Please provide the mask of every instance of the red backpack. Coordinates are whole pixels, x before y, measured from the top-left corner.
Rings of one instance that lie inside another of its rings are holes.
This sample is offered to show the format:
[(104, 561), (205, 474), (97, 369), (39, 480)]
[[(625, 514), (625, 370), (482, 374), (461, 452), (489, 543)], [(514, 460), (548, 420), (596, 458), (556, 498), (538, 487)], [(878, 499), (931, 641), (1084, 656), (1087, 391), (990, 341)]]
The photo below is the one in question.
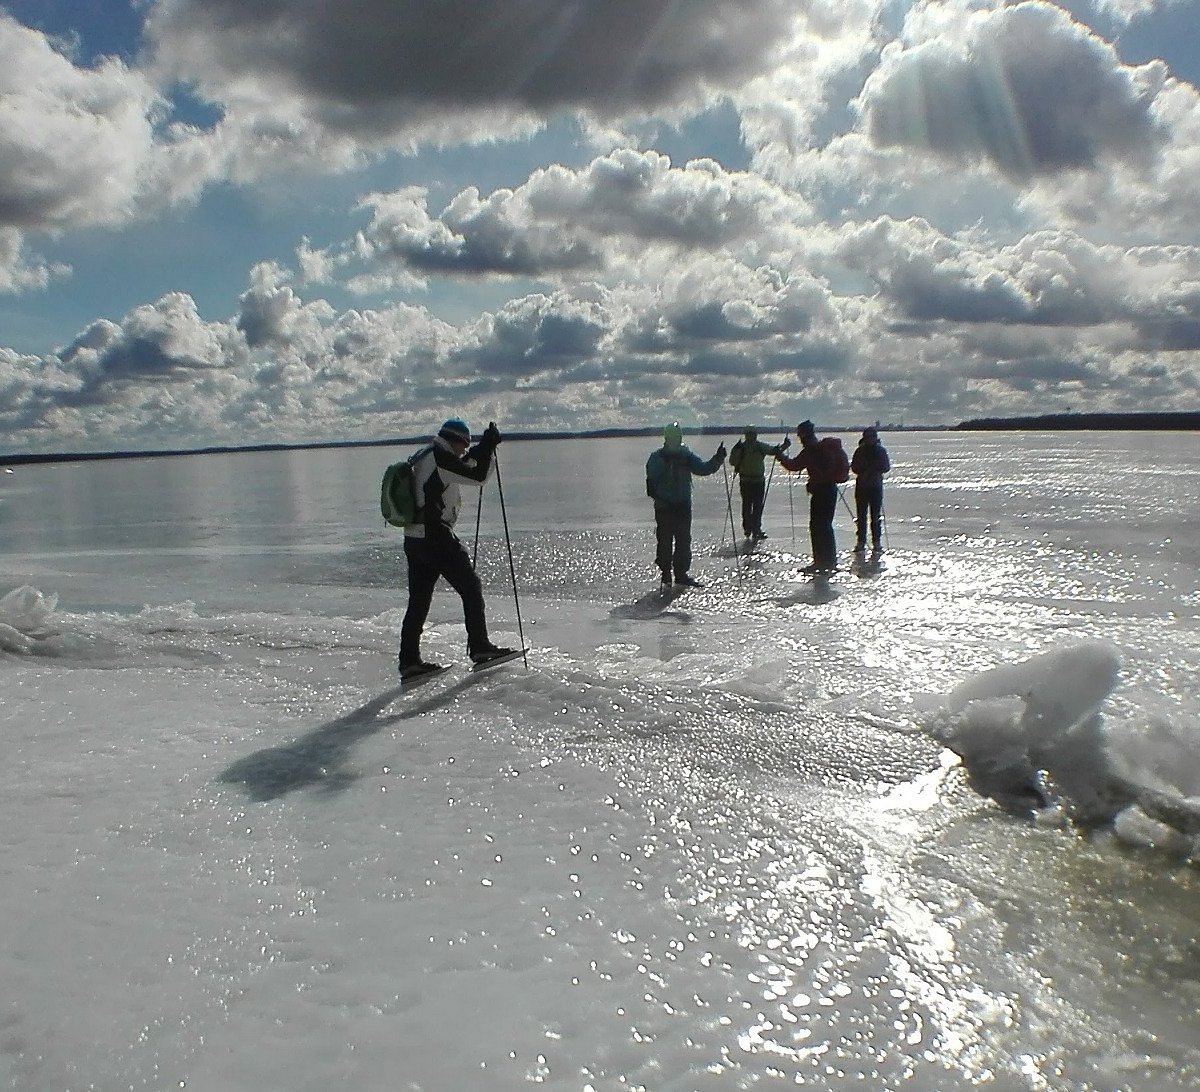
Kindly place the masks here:
[(830, 436), (826, 436), (819, 441), (824, 452), (831, 482), (844, 483), (850, 479), (850, 462), (840, 438)]

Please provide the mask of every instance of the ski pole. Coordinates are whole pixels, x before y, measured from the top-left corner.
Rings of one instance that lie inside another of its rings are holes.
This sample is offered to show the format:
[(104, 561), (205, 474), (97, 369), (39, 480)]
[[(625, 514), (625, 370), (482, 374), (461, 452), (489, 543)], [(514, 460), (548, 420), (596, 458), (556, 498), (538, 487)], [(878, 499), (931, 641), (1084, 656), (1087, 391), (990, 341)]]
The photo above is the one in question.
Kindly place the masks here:
[(527, 653), (523, 635), (523, 627), (510, 537), (498, 458), (493, 451), (493, 458), (496, 474), (510, 573), (513, 587), (519, 635), (522, 649), (522, 656), (525, 667), (528, 671)]
[[(856, 539), (858, 534), (858, 519), (856, 513), (852, 511), (845, 497), (845, 492), (848, 488), (848, 486), (839, 489), (839, 496), (843, 503), (855, 527)], [(866, 516), (864, 511), (864, 521)]]
[(846, 509), (852, 520), (853, 521), (857, 522), (857, 518), (854, 512), (850, 507), (845, 498), (845, 493), (846, 487), (838, 488), (838, 495)]
[[(736, 535), (732, 533), (734, 530), (730, 525), (729, 521), (731, 517), (731, 504), (728, 513), (723, 515), (722, 539), (720, 543), (719, 550), (723, 550), (725, 541), (726, 529), (729, 526), (733, 537), (733, 547), (736, 551)], [(727, 481), (726, 486), (727, 492), (729, 487)]]
[[(763, 498), (764, 508), (772, 482), (774, 473), (778, 460), (773, 458), (768, 476)], [(780, 443), (780, 447), (784, 441), (788, 439), (788, 433), (781, 420), (781, 426), (784, 430), (784, 436)]]
[(880, 520), (882, 527), (885, 546), (889, 553), (891, 552), (890, 537), (885, 512), (881, 501), (880, 510)]
[[(733, 519), (733, 515), (731, 495), (731, 489), (728, 472), (723, 461), (722, 468), (724, 476), (727, 499), (728, 515), (731, 528), (736, 528)], [(735, 531), (731, 535), (732, 539), (733, 553), (738, 579), (740, 583), (742, 577), (740, 561), (738, 559), (739, 555)]]
[(791, 541), (795, 544), (795, 525), (794, 502), (794, 491), (795, 477), (790, 475), (788, 480), (789, 502), (789, 508), (791, 528)]
[(483, 488), (481, 487), (479, 493), (477, 507), (477, 514), (473, 554), (472, 559), (472, 567), (477, 570), (477, 561), (480, 532), (481, 514), (482, 504)]

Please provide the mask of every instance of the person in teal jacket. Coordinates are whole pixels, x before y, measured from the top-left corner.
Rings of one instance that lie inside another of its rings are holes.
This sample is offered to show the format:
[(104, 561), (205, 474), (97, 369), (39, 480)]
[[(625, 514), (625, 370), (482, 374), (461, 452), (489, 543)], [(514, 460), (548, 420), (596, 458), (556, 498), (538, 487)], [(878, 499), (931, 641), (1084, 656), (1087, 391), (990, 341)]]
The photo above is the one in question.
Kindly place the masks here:
[(766, 479), (765, 460), (767, 456), (777, 457), (785, 451), (790, 444), (790, 439), (786, 438), (781, 444), (772, 446), (760, 441), (756, 429), (747, 428), (743, 437), (734, 446), (730, 455), (730, 463), (738, 477), (742, 504), (741, 511), (743, 531), (746, 538), (759, 541), (768, 537), (761, 527), (766, 494)]
[(699, 586), (699, 582), (689, 575), (691, 560), (692, 475), (706, 476), (713, 474), (724, 462), (726, 451), (723, 442), (709, 461), (702, 460), (684, 445), (682, 427), (676, 422), (664, 427), (664, 446), (650, 455), (646, 465), (646, 493), (654, 502), (657, 547), (656, 558), (663, 585), (677, 584), (683, 586)]

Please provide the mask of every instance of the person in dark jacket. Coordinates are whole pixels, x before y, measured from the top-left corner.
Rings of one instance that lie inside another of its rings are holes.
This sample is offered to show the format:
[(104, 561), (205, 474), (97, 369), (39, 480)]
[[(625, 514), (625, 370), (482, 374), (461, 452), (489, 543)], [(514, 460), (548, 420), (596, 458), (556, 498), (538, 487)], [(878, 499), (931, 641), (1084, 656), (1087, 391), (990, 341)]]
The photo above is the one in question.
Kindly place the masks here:
[(465, 421), (455, 418), (447, 420), (429, 445), (415, 456), (413, 465), (416, 493), (420, 507), (420, 519), (403, 531), (408, 574), (408, 604), (402, 624), (398, 662), (401, 679), (409, 679), (440, 669), (440, 665), (421, 660), (420, 640), (438, 578), (445, 577), (462, 599), (470, 659), (477, 664), (514, 651), (495, 645), (489, 640), (481, 584), (466, 549), (454, 532), (462, 501), (460, 486), (482, 488), (489, 477), (501, 436), (494, 422), (490, 423), (477, 444), (471, 448), (471, 432)]
[(856, 553), (865, 552), (868, 523), (868, 516), (873, 550), (877, 554), (882, 553), (881, 518), (883, 499), (883, 477), (890, 469), (890, 460), (887, 452), (880, 442), (876, 428), (868, 427), (864, 431), (851, 461), (851, 470), (856, 476), (855, 491), (856, 513)]
[(808, 470), (806, 489), (810, 496), (810, 536), (814, 562), (803, 571), (813, 573), (827, 573), (837, 571), (836, 546), (833, 524), (837, 504), (838, 492), (833, 462), (829, 451), (819, 440), (812, 422), (806, 420), (797, 426), (797, 435), (802, 448), (793, 458), (780, 454), (777, 459), (788, 471)]
[(756, 429), (748, 428), (730, 452), (730, 463), (738, 477), (742, 504), (741, 509), (742, 526), (745, 537), (759, 541), (768, 537), (761, 527), (766, 491), (765, 460), (767, 456), (778, 457), (790, 444), (790, 439), (785, 439), (780, 445), (772, 446), (758, 440)]
[(646, 492), (654, 502), (657, 547), (656, 558), (663, 585), (677, 584), (683, 586), (699, 586), (699, 582), (689, 575), (691, 561), (692, 475), (709, 476), (721, 466), (726, 456), (726, 448), (722, 443), (709, 461), (702, 460), (684, 445), (682, 428), (677, 422), (664, 427), (664, 446), (651, 454), (646, 465)]

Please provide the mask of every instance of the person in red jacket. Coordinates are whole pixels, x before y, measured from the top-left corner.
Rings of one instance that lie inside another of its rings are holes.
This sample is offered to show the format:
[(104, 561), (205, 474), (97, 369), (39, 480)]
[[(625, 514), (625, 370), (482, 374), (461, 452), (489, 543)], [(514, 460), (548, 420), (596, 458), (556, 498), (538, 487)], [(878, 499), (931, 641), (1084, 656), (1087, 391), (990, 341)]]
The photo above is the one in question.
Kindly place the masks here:
[(833, 523), (838, 498), (837, 479), (838, 471), (833, 453), (819, 440), (812, 422), (807, 420), (797, 425), (797, 434), (802, 448), (793, 458), (782, 454), (777, 456), (779, 463), (790, 472), (808, 471), (807, 490), (810, 496), (810, 535), (814, 563), (802, 570), (811, 573), (825, 573), (837, 571), (836, 546)]

